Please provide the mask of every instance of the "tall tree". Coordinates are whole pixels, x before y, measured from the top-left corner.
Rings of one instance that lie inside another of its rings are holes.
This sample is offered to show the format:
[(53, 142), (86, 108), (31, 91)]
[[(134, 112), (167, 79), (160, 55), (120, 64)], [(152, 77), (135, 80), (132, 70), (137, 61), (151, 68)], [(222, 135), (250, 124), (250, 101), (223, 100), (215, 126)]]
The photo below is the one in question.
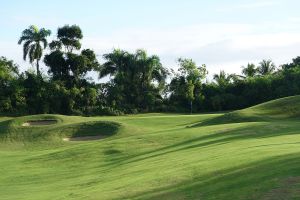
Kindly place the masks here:
[(83, 37), (80, 27), (76, 25), (66, 25), (57, 29), (57, 38), (49, 44), (51, 52), (45, 56), (44, 61), (49, 68), (48, 72), (51, 77), (50, 91), (51, 90), (55, 91), (50, 96), (50, 109), (56, 110), (60, 110), (60, 113), (65, 114), (75, 113), (79, 114), (83, 112), (88, 113), (92, 110), (96, 103), (96, 85), (86, 80), (86, 74), (91, 71), (97, 71), (99, 67), (99, 64), (97, 60), (96, 55), (91, 49), (85, 49), (81, 50), (81, 40)]
[[(154, 102), (158, 95), (159, 90), (164, 83), (167, 75), (167, 70), (161, 65), (159, 57), (155, 56), (148, 56), (145, 50), (138, 50), (133, 54), (123, 50), (115, 49), (112, 53), (106, 54), (103, 56), (106, 61), (101, 67), (100, 73), (99, 77), (102, 78), (108, 75), (113, 76), (113, 81), (112, 81), (115, 86), (113, 91), (118, 91), (118, 94), (114, 94), (123, 100), (123, 104), (131, 105), (143, 109), (147, 110), (150, 105), (153, 101), (149, 102), (151, 98)], [(159, 84), (155, 87), (155, 82)], [(121, 97), (119, 94), (122, 93)]]
[(255, 77), (253, 76), (257, 75), (258, 70), (254, 64), (252, 63), (248, 63), (246, 67), (242, 67), (242, 74), (245, 75), (246, 78), (251, 77)]
[(137, 50), (134, 56), (135, 62), (136, 67), (139, 73), (141, 73), (141, 82), (142, 88), (144, 91), (148, 87), (156, 80), (160, 87), (161, 86), (165, 84), (166, 77), (168, 72), (167, 71), (162, 65), (159, 57), (155, 55), (151, 56), (148, 56), (146, 51), (142, 50)]
[(68, 83), (68, 87), (72, 87), (80, 81), (89, 71), (93, 70), (97, 70), (99, 66), (95, 53), (89, 49), (85, 49), (78, 53), (73, 52), (74, 49), (79, 50), (81, 49), (80, 39), (83, 38), (81, 28), (75, 25), (70, 26), (66, 25), (58, 29), (57, 34), (57, 40), (52, 41), (49, 46), (51, 50), (50, 54), (46, 55), (44, 60), (46, 65), (49, 67), (49, 72), (54, 80), (61, 80)]
[(259, 63), (258, 70), (259, 74), (262, 75), (267, 75), (271, 74), (275, 71), (276, 67), (272, 60), (268, 59), (270, 60), (263, 60)]
[(120, 76), (124, 73), (126, 72), (126, 68), (128, 68), (129, 63), (131, 59), (132, 59), (130, 54), (128, 52), (118, 49), (114, 49), (112, 53), (104, 54), (103, 57), (106, 61), (104, 64), (103, 63), (99, 72), (99, 78), (102, 78), (109, 75), (112, 76)]
[(51, 35), (51, 31), (43, 28), (40, 29), (32, 24), (29, 28), (24, 30), (18, 42), (19, 45), (23, 43), (24, 41), (23, 48), (23, 57), (24, 61), (28, 57), (31, 64), (35, 61), (36, 61), (36, 66), (37, 74), (40, 75), (39, 62), (43, 54), (43, 50), (47, 47), (48, 43), (46, 38)]
[(213, 78), (220, 87), (223, 87), (227, 85), (232, 81), (233, 77), (233, 75), (228, 74), (223, 70), (221, 70), (219, 74), (214, 74)]
[(80, 27), (76, 25), (65, 25), (65, 26), (58, 28), (57, 35), (57, 40), (52, 41), (49, 46), (52, 50), (56, 49), (57, 50), (62, 48), (63, 46), (65, 50), (65, 51), (70, 53), (73, 52), (74, 48), (75, 50), (79, 50), (81, 49), (81, 45), (80, 41), (83, 37), (82, 31)]
[[(141, 97), (141, 104), (143, 109), (148, 110), (150, 105), (154, 105), (156, 97), (154, 97), (159, 95), (159, 91), (165, 86), (165, 82), (167, 75), (167, 71), (162, 65), (159, 57), (155, 55), (149, 56), (148, 56), (146, 51), (144, 50), (137, 50), (134, 56), (135, 63), (138, 74), (140, 74), (140, 82), (139, 93)], [(154, 82), (157, 83), (157, 86), (154, 85)]]
[(193, 110), (193, 102), (195, 98), (200, 96), (201, 94), (199, 90), (201, 86), (201, 81), (206, 77), (207, 73), (206, 66), (204, 65), (198, 67), (195, 62), (191, 59), (184, 59), (180, 58), (179, 60), (178, 58), (179, 69), (179, 73), (174, 75), (176, 76), (172, 79), (170, 84), (171, 94), (172, 97), (176, 97), (187, 100), (189, 102), (190, 106), (190, 111), (192, 114)]

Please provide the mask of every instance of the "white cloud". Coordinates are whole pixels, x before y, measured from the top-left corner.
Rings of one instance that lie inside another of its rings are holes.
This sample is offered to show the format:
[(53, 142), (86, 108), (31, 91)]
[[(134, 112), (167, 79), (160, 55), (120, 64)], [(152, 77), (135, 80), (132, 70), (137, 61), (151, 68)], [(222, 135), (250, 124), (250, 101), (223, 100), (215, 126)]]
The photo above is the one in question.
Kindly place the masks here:
[(84, 40), (84, 46), (92, 48), (100, 53), (115, 48), (120, 48), (132, 51), (138, 48), (142, 48), (146, 49), (151, 53), (162, 55), (179, 55), (192, 50), (196, 50), (209, 44), (239, 36), (247, 33), (252, 30), (252, 26), (245, 24), (203, 24), (199, 25), (160, 30), (145, 29), (133, 30), (120, 30), (113, 34), (106, 36), (98, 37), (94, 38), (88, 37)]
[[(262, 59), (267, 58), (271, 58), (278, 64), (289, 62), (294, 57), (298, 56), (300, 51), (300, 38), (299, 36), (300, 30), (294, 29), (290, 31), (290, 27), (297, 27), (295, 22), (290, 21), (283, 26), (287, 28), (280, 29), (281, 23), (276, 24), (263, 22), (259, 24), (200, 24), (192, 26), (173, 28), (167, 28), (158, 30), (150, 29), (137, 29), (117, 30), (113, 33), (109, 35), (100, 35), (96, 37), (86, 36), (83, 41), (83, 47), (95, 50), (101, 61), (101, 54), (110, 52), (114, 48), (119, 48), (131, 51), (141, 48), (146, 49), (149, 54), (155, 54), (160, 56), (164, 65), (168, 67), (176, 67), (175, 60), (179, 57), (186, 57), (194, 59), (199, 65), (205, 63), (208, 67), (210, 74), (217, 73), (221, 68), (231, 73), (236, 73), (240, 72), (240, 67), (250, 62), (256, 63)], [(0, 54), (14, 60), (22, 66), (22, 70), (28, 69), (31, 65), (22, 61), (22, 48), (16, 44), (16, 41), (0, 41)]]
[[(282, 32), (280, 31), (274, 32), (272, 28), (276, 28), (274, 24), (267, 25), (266, 23), (260, 24), (204, 24), (192, 26), (160, 30), (120, 30), (114, 34), (104, 36), (95, 38), (88, 38), (84, 40), (84, 46), (95, 50), (100, 55), (108, 52), (115, 48), (119, 48), (133, 51), (139, 48), (144, 48), (151, 54), (156, 54), (160, 56), (164, 64), (168, 67), (172, 67), (176, 66), (175, 60), (179, 57), (189, 57), (194, 59), (199, 65), (203, 63), (207, 64), (210, 72), (215, 73), (222, 69), (232, 73), (236, 73), (240, 72), (240, 67), (250, 62), (256, 63), (260, 60), (266, 58), (271, 58), (279, 64), (287, 62), (294, 57), (300, 52), (300, 39), (297, 32)], [(268, 28), (272, 29), (269, 33), (265, 32)], [(259, 33), (262, 28), (264, 33)]]
[(242, 36), (235, 38), (232, 42), (232, 47), (237, 49), (239, 50), (248, 49), (269, 48), (281, 48), (293, 45), (294, 44), (300, 44), (300, 39), (299, 34), (295, 33), (291, 33), (283, 32), (284, 33), (264, 34), (257, 34)]

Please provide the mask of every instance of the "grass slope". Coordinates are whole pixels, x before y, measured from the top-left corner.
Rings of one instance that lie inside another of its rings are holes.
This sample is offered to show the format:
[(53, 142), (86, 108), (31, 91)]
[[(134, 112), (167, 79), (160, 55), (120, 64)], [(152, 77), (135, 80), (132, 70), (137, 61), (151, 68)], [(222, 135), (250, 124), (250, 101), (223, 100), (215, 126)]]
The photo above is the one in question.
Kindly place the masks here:
[(231, 123), (246, 122), (268, 121), (281, 120), (287, 120), (296, 119), (300, 117), (300, 96), (292, 96), (271, 101), (255, 106), (245, 109), (227, 113), (218, 117), (211, 119), (206, 120), (192, 125), (193, 126), (201, 126), (221, 124)]
[[(70, 117), (58, 115), (48, 115), (30, 116), (18, 118), (0, 118), (0, 199), (113, 199), (203, 199), (207, 200), (220, 199), (299, 199), (300, 173), (300, 123), (297, 119), (300, 107), (300, 97), (296, 96), (273, 101), (243, 110), (225, 114), (186, 115), (154, 114), (119, 117)], [(110, 137), (97, 141), (73, 142), (63, 142), (62, 138), (66, 136), (76, 136), (76, 134), (84, 135), (95, 134), (106, 134)], [(46, 118), (58, 119), (58, 124), (40, 127), (21, 127), (24, 121)]]

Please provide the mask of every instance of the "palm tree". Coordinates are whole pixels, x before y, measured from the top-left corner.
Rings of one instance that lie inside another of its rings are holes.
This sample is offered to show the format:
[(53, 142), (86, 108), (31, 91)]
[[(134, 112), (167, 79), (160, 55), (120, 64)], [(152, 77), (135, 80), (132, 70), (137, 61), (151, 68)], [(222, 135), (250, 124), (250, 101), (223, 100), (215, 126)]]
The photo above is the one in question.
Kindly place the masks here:
[(142, 86), (148, 86), (153, 80), (157, 81), (160, 85), (165, 83), (166, 75), (167, 77), (167, 72), (163, 67), (158, 56), (150, 56), (149, 58), (145, 50), (137, 50), (134, 56), (135, 61), (137, 69), (138, 72), (141, 73), (141, 82)]
[[(24, 42), (23, 47), (23, 58), (26, 62), (26, 58), (28, 57), (31, 64), (36, 60), (36, 64), (37, 72), (38, 76), (40, 74), (39, 63), (43, 53), (43, 49), (45, 49), (46, 48), (48, 44), (46, 38), (51, 35), (51, 31), (43, 28), (39, 29), (36, 26), (32, 25), (29, 28), (24, 30), (18, 42), (19, 46), (23, 42)], [(40, 46), (42, 42), (43, 46)]]
[(224, 86), (228, 84), (229, 84), (233, 77), (233, 75), (226, 74), (225, 71), (221, 70), (219, 74), (215, 74), (213, 77), (213, 78), (219, 86)]
[(106, 61), (100, 68), (99, 78), (102, 78), (109, 75), (111, 76), (115, 76), (116, 75), (122, 71), (125, 71), (126, 65), (126, 60), (128, 61), (129, 54), (125, 51), (118, 49), (116, 49), (111, 53), (103, 55), (103, 57)]
[(264, 60), (260, 62), (258, 67), (258, 71), (260, 74), (261, 75), (265, 75), (272, 74), (275, 70), (276, 69), (275, 65), (272, 60), (268, 59), (270, 60)]
[(126, 77), (132, 81), (135, 76), (141, 80), (142, 85), (148, 85), (151, 81), (155, 80), (159, 83), (163, 83), (166, 79), (167, 73), (160, 63), (159, 57), (153, 56), (148, 57), (147, 53), (143, 50), (137, 50), (135, 54), (131, 54), (123, 50), (115, 49), (112, 53), (106, 54), (103, 56), (106, 61), (101, 67), (100, 71), (99, 78), (102, 78), (108, 75), (122, 77)]
[(246, 67), (241, 67), (243, 68), (242, 70), (242, 74), (244, 74), (246, 78), (249, 77), (253, 77), (257, 74), (258, 70), (254, 64), (250, 63), (248, 63)]
[[(113, 80), (124, 93), (124, 98), (128, 103), (142, 105), (146, 109), (148, 109), (148, 104), (146, 100), (149, 100), (148, 96), (156, 95), (158, 90), (159, 92), (166, 81), (167, 71), (163, 67), (158, 56), (148, 56), (144, 50), (137, 50), (134, 54), (121, 50), (117, 49), (112, 52), (103, 56), (106, 61), (101, 67), (99, 77), (102, 78), (108, 75), (113, 76)], [(158, 83), (158, 86), (157, 86), (153, 83)]]

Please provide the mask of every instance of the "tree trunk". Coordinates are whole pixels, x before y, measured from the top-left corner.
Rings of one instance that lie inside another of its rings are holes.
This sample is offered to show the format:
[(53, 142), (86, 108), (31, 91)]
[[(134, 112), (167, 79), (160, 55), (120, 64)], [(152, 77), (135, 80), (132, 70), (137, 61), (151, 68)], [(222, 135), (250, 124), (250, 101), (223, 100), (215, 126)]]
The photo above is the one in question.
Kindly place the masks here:
[(39, 64), (39, 60), (37, 59), (36, 66), (37, 70), (37, 74), (39, 77), (40, 73)]
[(192, 100), (191, 102), (190, 100), (190, 114), (192, 114), (193, 104)]

